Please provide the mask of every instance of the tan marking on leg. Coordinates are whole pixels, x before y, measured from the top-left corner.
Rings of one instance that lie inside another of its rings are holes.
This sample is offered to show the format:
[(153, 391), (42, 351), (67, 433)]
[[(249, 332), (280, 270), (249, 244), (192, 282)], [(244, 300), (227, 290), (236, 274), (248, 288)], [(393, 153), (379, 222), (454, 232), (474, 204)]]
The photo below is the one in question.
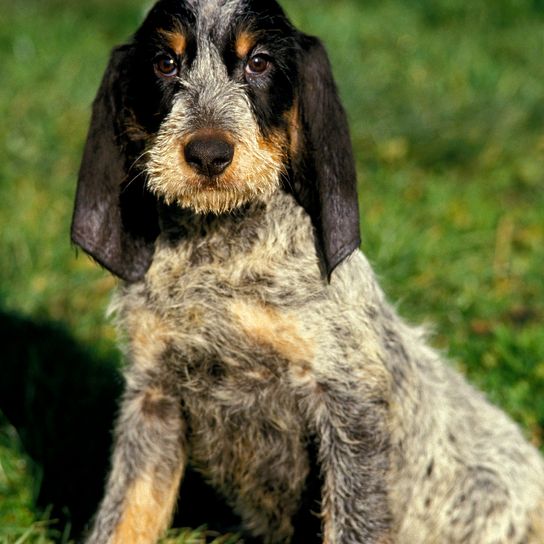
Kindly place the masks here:
[(324, 506), (321, 513), (323, 533), (323, 544), (336, 544), (333, 533), (332, 524), (332, 516), (330, 512), (328, 507)]
[(131, 348), (134, 361), (136, 364), (144, 367), (152, 365), (159, 357), (164, 350), (169, 339), (172, 335), (172, 331), (167, 326), (163, 319), (162, 319), (154, 313), (146, 310), (139, 310), (129, 313), (126, 321), (128, 334), (131, 341)]
[(142, 400), (141, 411), (144, 416), (152, 418), (156, 418), (163, 420), (172, 415), (173, 408), (179, 408), (179, 405), (171, 398), (166, 396), (161, 390), (152, 388), (147, 390)]
[(239, 59), (244, 59), (249, 53), (254, 46), (256, 41), (256, 36), (247, 31), (242, 31), (236, 38), (235, 46), (235, 50), (237, 55)]
[(271, 348), (280, 355), (291, 362), (302, 364), (312, 360), (314, 356), (314, 346), (312, 340), (304, 335), (300, 330), (300, 325), (295, 316), (287, 313), (283, 313), (273, 307), (256, 304), (251, 304), (238, 301), (233, 304), (231, 310), (242, 328), (252, 341)]
[(159, 32), (166, 40), (171, 49), (179, 56), (183, 55), (185, 51), (187, 42), (186, 36), (182, 32), (178, 30), (160, 30)]
[(167, 486), (160, 486), (153, 482), (152, 477), (148, 476), (140, 478), (133, 483), (126, 496), (121, 519), (112, 538), (112, 544), (155, 544), (169, 526), (177, 497), (182, 471), (181, 467)]
[(544, 541), (544, 499), (535, 510), (530, 517), (530, 527), (528, 537), (527, 544), (542, 544)]

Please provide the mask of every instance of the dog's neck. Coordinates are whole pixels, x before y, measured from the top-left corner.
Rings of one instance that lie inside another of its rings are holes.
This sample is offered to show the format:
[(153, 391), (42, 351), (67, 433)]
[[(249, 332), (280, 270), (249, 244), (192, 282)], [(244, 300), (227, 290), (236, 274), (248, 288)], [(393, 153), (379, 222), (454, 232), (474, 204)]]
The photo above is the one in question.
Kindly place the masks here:
[(211, 214), (198, 214), (191, 210), (174, 205), (160, 204), (159, 211), (161, 231), (157, 244), (162, 247), (167, 246), (176, 251), (180, 257), (187, 259), (192, 267), (208, 262), (229, 266), (232, 260), (248, 258), (251, 262), (260, 259), (279, 267), (288, 266), (308, 266), (307, 260), (311, 260), (317, 273), (327, 278), (316, 245), (315, 230), (308, 215), (290, 194), (279, 189), (264, 200), (254, 200), (231, 212), (219, 215)]
[(163, 202), (159, 203), (159, 218), (161, 235), (175, 242), (184, 239), (197, 240), (214, 234), (219, 231), (236, 233), (236, 226), (251, 223), (261, 223), (267, 207), (265, 202), (255, 201), (246, 204), (232, 211), (220, 214), (210, 213), (198, 213), (188, 208), (183, 208), (176, 204), (168, 205)]

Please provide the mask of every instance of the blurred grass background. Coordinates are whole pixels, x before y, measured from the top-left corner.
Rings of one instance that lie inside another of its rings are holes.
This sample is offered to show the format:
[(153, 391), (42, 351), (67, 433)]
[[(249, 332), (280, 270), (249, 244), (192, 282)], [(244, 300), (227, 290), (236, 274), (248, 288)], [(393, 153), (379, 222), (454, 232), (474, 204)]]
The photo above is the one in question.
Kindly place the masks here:
[[(383, 287), (409, 321), (434, 323), (436, 347), (445, 350), (461, 370), (522, 425), (531, 441), (543, 447), (544, 419), (544, 0), (366, 0), (289, 0), (283, 4), (297, 25), (325, 40), (350, 119), (360, 182), (363, 248), (380, 275)], [(133, 0), (88, 0), (78, 3), (65, 0), (0, 0), (0, 428), (0, 542), (33, 542), (68, 541), (98, 501), (109, 444), (109, 429), (120, 382), (115, 372), (118, 361), (114, 333), (104, 314), (114, 280), (70, 246), (68, 232), (77, 170), (93, 98), (112, 46), (126, 39), (134, 31), (150, 3)], [(177, 542), (199, 542), (199, 535), (185, 534)]]

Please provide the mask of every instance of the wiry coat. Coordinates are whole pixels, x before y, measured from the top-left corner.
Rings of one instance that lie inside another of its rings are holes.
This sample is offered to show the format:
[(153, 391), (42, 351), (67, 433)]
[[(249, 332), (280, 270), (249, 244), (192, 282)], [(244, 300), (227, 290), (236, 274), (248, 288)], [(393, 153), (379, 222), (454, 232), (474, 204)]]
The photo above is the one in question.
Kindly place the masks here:
[[(267, 543), (307, 541), (293, 529), (315, 461), (320, 473), (320, 510), (323, 541), (329, 544), (538, 544), (544, 542), (544, 465), (537, 451), (524, 440), (516, 426), (450, 369), (425, 343), (424, 333), (403, 323), (386, 301), (358, 245), (357, 208), (349, 137), (326, 59), (319, 43), (292, 28), (275, 2), (160, 1), (137, 34), (134, 47), (115, 52), (97, 100), (81, 175), (72, 237), (103, 264), (125, 279), (112, 304), (124, 337), (126, 389), (116, 429), (112, 468), (105, 496), (89, 536), (88, 543), (153, 543), (168, 525), (188, 459), (222, 493), (240, 516), (248, 533)], [(158, 69), (162, 113), (151, 111), (126, 92), (136, 77), (123, 66), (158, 32), (176, 50), (179, 87), (166, 87), (172, 64), (161, 59)], [(231, 163), (211, 175), (192, 165), (188, 150), (196, 135), (225, 157), (225, 141), (237, 149)], [(139, 155), (137, 174), (138, 192), (129, 171)], [(111, 114), (126, 116), (110, 125)]]

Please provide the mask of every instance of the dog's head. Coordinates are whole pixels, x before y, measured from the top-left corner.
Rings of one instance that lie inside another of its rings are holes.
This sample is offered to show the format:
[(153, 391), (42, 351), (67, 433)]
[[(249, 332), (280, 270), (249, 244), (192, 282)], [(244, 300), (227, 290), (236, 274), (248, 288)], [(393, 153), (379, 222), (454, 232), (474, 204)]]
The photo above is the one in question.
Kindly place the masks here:
[(296, 30), (274, 0), (159, 0), (129, 43), (114, 49), (94, 104), (91, 124), (80, 171), (71, 238), (110, 271), (130, 282), (142, 278), (151, 262), (154, 240), (158, 234), (157, 199), (192, 209), (197, 213), (226, 213), (251, 200), (265, 198), (280, 187), (291, 192), (312, 218), (319, 246), (329, 273), (359, 245), (359, 228), (354, 166), (346, 116), (340, 103), (325, 50), (319, 41)]

